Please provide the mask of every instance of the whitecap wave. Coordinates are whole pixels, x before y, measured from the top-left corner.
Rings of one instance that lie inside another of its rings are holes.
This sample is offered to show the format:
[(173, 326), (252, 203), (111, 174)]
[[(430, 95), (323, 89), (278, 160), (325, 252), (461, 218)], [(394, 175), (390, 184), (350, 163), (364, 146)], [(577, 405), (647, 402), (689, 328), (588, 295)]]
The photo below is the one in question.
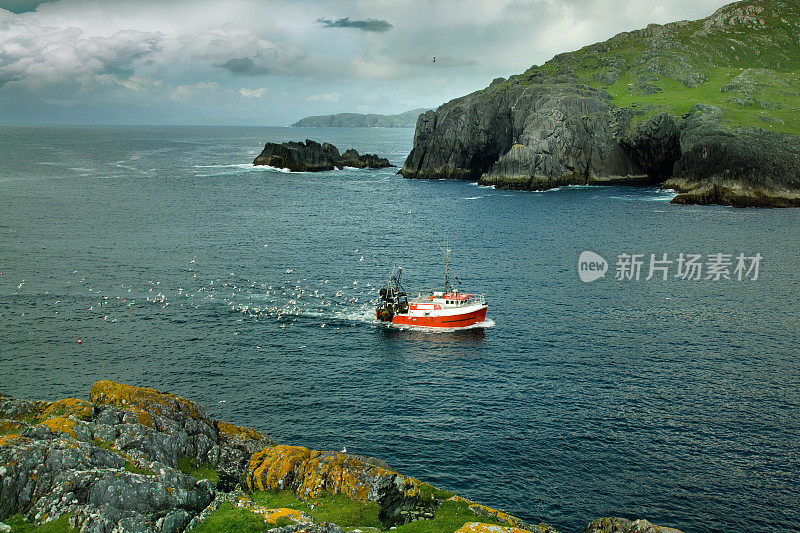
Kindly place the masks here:
[(664, 202), (669, 202), (677, 196), (678, 192), (673, 189), (661, 189), (654, 195), (646, 198), (645, 200), (649, 201)]
[(201, 165), (193, 165), (193, 168), (212, 169), (218, 169), (222, 170), (227, 169), (235, 171), (262, 171), (286, 173), (293, 172), (286, 168), (275, 167), (268, 165), (254, 165), (251, 163), (237, 163), (233, 164), (223, 164)]

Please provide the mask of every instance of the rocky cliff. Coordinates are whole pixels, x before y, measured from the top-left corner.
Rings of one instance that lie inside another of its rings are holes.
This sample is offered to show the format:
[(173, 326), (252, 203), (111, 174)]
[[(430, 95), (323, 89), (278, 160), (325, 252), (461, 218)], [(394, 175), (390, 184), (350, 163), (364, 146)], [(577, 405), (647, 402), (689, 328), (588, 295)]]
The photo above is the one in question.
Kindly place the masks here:
[(497, 78), (485, 89), (454, 100), (418, 117), (413, 149), (399, 173), (408, 178), (449, 178), (477, 180), (482, 184), (509, 189), (541, 190), (568, 184), (658, 184), (677, 189), (676, 203), (719, 203), (737, 206), (800, 206), (800, 91), (800, 79), (796, 73), (800, 62), (800, 3), (786, 0), (746, 0), (723, 7), (705, 20), (649, 26), (556, 58), (509, 79)]
[(381, 127), (404, 128), (411, 128), (415, 126), (417, 121), (418, 116), (427, 110), (423, 108), (421, 108), (394, 115), (347, 113), (341, 113), (337, 114), (305, 117), (291, 125), (293, 127)]
[[(228, 530), (248, 531), (340, 533), (344, 530), (380, 531), (392, 528), (399, 533), (417, 531), (457, 533), (558, 533), (544, 524), (534, 525), (399, 473), (380, 460), (357, 455), (278, 444), (262, 432), (211, 419), (200, 405), (187, 399), (150, 388), (135, 387), (104, 380), (93, 384), (88, 401), (69, 398), (53, 402), (20, 400), (0, 395), (0, 520), (28, 531), (32, 524), (56, 521), (61, 529), (93, 533), (205, 531)], [(673, 529), (655, 526), (644, 520), (631, 521), (620, 518), (606, 518), (590, 523), (584, 533), (680, 533)]]
[(253, 165), (266, 165), (301, 172), (328, 171), (336, 168), (341, 169), (345, 166), (360, 168), (383, 168), (392, 166), (387, 159), (381, 158), (374, 154), (367, 154), (361, 155), (354, 149), (350, 149), (341, 154), (335, 146), (327, 142), (321, 144), (311, 140), (306, 140), (305, 143), (296, 142), (276, 143), (267, 143), (261, 153), (253, 160)]

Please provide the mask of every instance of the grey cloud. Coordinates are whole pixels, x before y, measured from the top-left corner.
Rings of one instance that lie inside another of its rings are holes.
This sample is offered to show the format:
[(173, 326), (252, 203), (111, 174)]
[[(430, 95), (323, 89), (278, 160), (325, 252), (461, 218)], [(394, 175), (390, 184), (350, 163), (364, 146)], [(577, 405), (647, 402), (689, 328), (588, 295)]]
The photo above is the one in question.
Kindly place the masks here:
[(257, 64), (252, 58), (248, 57), (239, 58), (237, 57), (228, 60), (221, 64), (217, 65), (219, 67), (229, 71), (231, 74), (243, 76), (257, 76), (269, 74), (269, 68), (263, 65)]
[(394, 26), (386, 20), (371, 19), (359, 20), (352, 20), (348, 17), (333, 20), (325, 18), (316, 19), (324, 28), (355, 28), (363, 31), (384, 33), (388, 31)]
[(118, 32), (108, 38), (94, 38), (86, 40), (83, 46), (76, 44), (76, 50), (87, 59), (92, 58), (100, 62), (101, 66), (98, 70), (99, 73), (106, 73), (121, 76), (130, 76), (134, 73), (136, 61), (145, 58), (156, 52), (163, 35), (157, 32), (152, 33), (127, 30)]
[(9, 74), (4, 73), (0, 71), (0, 89), (9, 83), (16, 81), (20, 79), (19, 75)]

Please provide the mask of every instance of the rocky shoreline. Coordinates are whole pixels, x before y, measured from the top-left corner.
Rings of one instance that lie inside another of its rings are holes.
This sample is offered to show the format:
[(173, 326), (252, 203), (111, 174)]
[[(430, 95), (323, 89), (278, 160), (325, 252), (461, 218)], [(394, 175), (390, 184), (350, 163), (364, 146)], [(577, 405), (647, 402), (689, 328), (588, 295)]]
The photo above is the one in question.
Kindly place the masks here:
[[(620, 34), (605, 42), (556, 56), (544, 66), (534, 66), (522, 74), (494, 80), (487, 88), (456, 99), (418, 117), (413, 148), (399, 173), (407, 178), (464, 179), (503, 189), (542, 190), (567, 185), (658, 185), (679, 191), (674, 203), (719, 204), (741, 207), (800, 207), (800, 135), (781, 116), (793, 121), (787, 107), (800, 104), (800, 84), (786, 67), (786, 59), (799, 53), (796, 41), (785, 41), (784, 26), (800, 26), (800, 10), (796, 3), (747, 0), (725, 6), (706, 19), (691, 22), (683, 21)], [(664, 111), (668, 108), (689, 109), (679, 113)], [(786, 131), (769, 131), (775, 126), (785, 126)], [(760, 68), (742, 68), (752, 62)]]
[[(257, 430), (211, 419), (200, 405), (184, 398), (150, 388), (137, 387), (103, 380), (92, 385), (88, 400), (69, 398), (51, 402), (14, 399), (0, 394), (0, 522), (41, 524), (60, 520), (66, 530), (96, 533), (210, 531), (226, 520), (251, 521), (252, 531), (330, 533), (395, 529), (399, 532), (422, 520), (428, 532), (558, 533), (546, 524), (534, 525), (397, 472), (378, 459), (338, 452), (312, 450), (299, 446), (281, 445)], [(619, 518), (603, 518), (588, 524), (583, 533), (678, 533), (675, 529)], [(0, 523), (0, 530), (13, 531), (9, 526)]]
[(373, 154), (360, 155), (355, 149), (350, 149), (340, 154), (338, 149), (330, 143), (320, 143), (307, 139), (305, 142), (266, 143), (264, 150), (253, 160), (253, 165), (263, 165), (286, 169), (296, 172), (310, 172), (327, 171), (344, 168), (345, 166), (357, 168), (379, 168), (392, 167), (388, 160)]

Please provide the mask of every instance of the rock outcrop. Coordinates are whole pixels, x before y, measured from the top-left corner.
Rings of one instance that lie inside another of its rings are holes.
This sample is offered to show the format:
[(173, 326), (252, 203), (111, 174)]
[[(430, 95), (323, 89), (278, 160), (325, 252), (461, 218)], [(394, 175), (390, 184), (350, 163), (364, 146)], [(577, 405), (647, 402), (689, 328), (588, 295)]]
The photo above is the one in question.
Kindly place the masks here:
[(397, 525), (421, 518), (433, 518), (436, 507), (431, 500), (421, 501), (420, 494), (421, 481), (399, 474), (377, 459), (335, 452), (316, 451), (297, 446), (275, 446), (254, 454), (247, 469), (246, 482), (249, 489), (278, 491), (289, 489), (302, 498), (316, 497), (322, 494), (343, 494), (358, 502), (375, 501), (381, 506), (380, 520), (386, 525)]
[(330, 171), (336, 168), (341, 169), (345, 166), (359, 168), (383, 168), (392, 166), (387, 159), (371, 154), (360, 155), (355, 149), (350, 149), (341, 154), (335, 146), (327, 142), (321, 144), (311, 140), (306, 140), (305, 143), (296, 142), (276, 143), (267, 143), (261, 153), (253, 160), (253, 165), (266, 165), (278, 168), (283, 168), (298, 172)]
[(22, 401), (0, 395), (0, 520), (20, 512), (33, 522), (48, 521), (70, 513), (72, 526), (91, 532), (129, 531), (176, 531), (183, 528), (212, 501), (217, 488), (209, 480), (198, 480), (180, 470), (181, 461), (219, 466), (221, 479), (225, 474), (239, 482), (253, 450), (276, 444), (269, 437), (249, 428), (240, 428), (211, 420), (199, 405), (183, 398), (148, 388), (134, 387), (107, 381), (98, 381), (90, 391), (91, 403), (77, 398), (52, 402)]
[(632, 521), (624, 518), (603, 518), (594, 521), (587, 526), (582, 533), (680, 533), (680, 531), (673, 528), (658, 526), (652, 524), (646, 520), (642, 519)]
[(674, 189), (680, 193), (673, 201), (677, 203), (704, 204), (723, 204), (738, 207), (768, 206), (779, 207), (800, 207), (800, 137), (766, 131), (754, 128), (732, 128), (724, 123), (722, 111), (718, 108), (699, 104), (694, 106), (680, 134), (681, 157), (675, 162), (673, 176), (665, 181), (664, 186)]
[[(90, 401), (69, 398), (53, 402), (18, 400), (0, 394), (0, 521), (22, 514), (29, 522), (43, 523), (69, 516), (68, 523), (86, 533), (186, 532), (223, 512), (243, 512), (273, 533), (340, 533), (345, 529), (315, 518), (315, 505), (323, 507), (342, 503), (330, 497), (344, 497), (351, 507), (374, 510), (374, 519), (385, 529), (415, 521), (430, 521), (440, 531), (439, 512), (446, 508), (444, 522), (450, 524), (458, 516), (457, 532), (558, 533), (546, 524), (532, 525), (508, 514), (465, 499), (396, 472), (380, 460), (357, 455), (281, 445), (259, 431), (211, 419), (200, 405), (187, 399), (150, 388), (136, 387), (104, 380), (91, 386)], [(676, 533), (641, 520), (631, 524), (623, 519), (604, 519), (586, 533)], [(271, 495), (290, 494), (304, 509), (265, 505)]]
[[(399, 173), (408, 178), (446, 178), (476, 180), (481, 184), (506, 189), (541, 190), (565, 185), (658, 184), (678, 190), (675, 203), (718, 203), (737, 206), (800, 206), (800, 122), (786, 123), (796, 115), (781, 112), (787, 105), (800, 106), (800, 82), (787, 68), (800, 54), (800, 42), (786, 36), (786, 28), (800, 29), (800, 8), (797, 3), (780, 0), (748, 0), (725, 6), (707, 19), (693, 22), (684, 21), (622, 34), (575, 52), (558, 55), (542, 67), (535, 66), (520, 75), (494, 80), (487, 88), (449, 102), (419, 117), (412, 150)], [(722, 66), (738, 72), (728, 80), (710, 79)], [(697, 105), (681, 108), (696, 93)], [(768, 101), (762, 94), (780, 95)], [(785, 132), (768, 131), (777, 125)], [(752, 64), (770, 68), (743, 68)], [(668, 103), (671, 96), (680, 104)]]

